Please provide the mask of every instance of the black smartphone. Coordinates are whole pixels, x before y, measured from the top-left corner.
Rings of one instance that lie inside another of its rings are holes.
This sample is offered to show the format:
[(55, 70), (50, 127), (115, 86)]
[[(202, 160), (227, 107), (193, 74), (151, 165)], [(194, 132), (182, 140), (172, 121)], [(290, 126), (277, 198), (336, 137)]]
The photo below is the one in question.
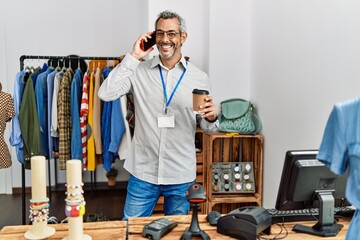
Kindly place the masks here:
[(143, 39), (140, 46), (143, 51), (147, 51), (148, 49), (156, 44), (156, 35), (155, 31), (149, 35), (151, 35), (151, 38), (147, 38), (147, 42), (144, 40)]

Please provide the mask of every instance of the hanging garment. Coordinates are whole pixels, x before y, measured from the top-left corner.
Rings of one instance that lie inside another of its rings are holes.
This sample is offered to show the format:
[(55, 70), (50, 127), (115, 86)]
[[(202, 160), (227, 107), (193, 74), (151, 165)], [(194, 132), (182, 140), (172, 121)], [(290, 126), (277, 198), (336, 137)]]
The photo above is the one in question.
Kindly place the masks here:
[(73, 72), (69, 67), (65, 73), (60, 83), (59, 94), (57, 104), (58, 102), (58, 116), (59, 138), (59, 166), (58, 164), (60, 170), (66, 170), (66, 161), (71, 159), (71, 153), (70, 155), (71, 147), (71, 133), (72, 125), (71, 121), (70, 102), (70, 91), (71, 83)]
[(102, 159), (103, 167), (107, 172), (111, 170), (111, 166), (114, 160), (114, 153), (109, 151), (109, 147), (111, 139), (111, 118), (109, 117), (111, 114), (112, 102), (104, 102), (103, 105), (102, 113), (101, 117), (101, 127), (102, 145), (103, 149), (102, 150)]
[[(126, 106), (127, 102), (126, 94), (118, 99), (108, 102), (104, 102), (103, 106), (102, 117), (102, 122), (101, 129), (102, 127), (103, 150), (103, 165), (105, 170), (110, 171), (111, 165), (118, 155), (120, 159), (124, 159), (126, 155), (126, 152), (131, 143), (131, 139), (130, 130), (127, 122), (125, 118), (127, 110)], [(103, 71), (103, 75), (105, 79), (107, 78), (111, 70), (112, 69), (106, 68)], [(109, 118), (108, 116), (112, 116)]]
[(49, 159), (53, 159), (54, 157), (53, 150), (54, 152), (54, 144), (53, 137), (51, 136), (51, 132), (52, 112), (52, 101), (53, 95), (54, 83), (55, 77), (58, 72), (59, 69), (57, 67), (53, 72), (48, 75), (47, 80), (47, 92), (48, 90), (47, 97), (47, 111), (48, 117), (47, 121), (48, 131), (48, 137), (49, 155)]
[(38, 117), (40, 126), (41, 138), (41, 143), (42, 155), (48, 158), (49, 151), (48, 138), (48, 117), (47, 110), (48, 110), (47, 106), (48, 98), (47, 81), (47, 77), (53, 70), (50, 66), (47, 70), (42, 73), (38, 75), (36, 82), (35, 89), (35, 95)]
[[(102, 153), (102, 159), (103, 167), (106, 171), (110, 171), (112, 163), (114, 162), (114, 152), (109, 151), (109, 147), (111, 142), (111, 134), (113, 133), (111, 124), (112, 120), (112, 116), (111, 114), (113, 101), (103, 102), (103, 106), (101, 118), (101, 133), (103, 146)], [(109, 74), (111, 70), (107, 67), (103, 69), (103, 77), (106, 78)]]
[(88, 112), (89, 106), (88, 108), (89, 99), (88, 92), (89, 94), (89, 89), (90, 73), (86, 72), (83, 79), (83, 86), (81, 103), (80, 116), (81, 137), (82, 148), (82, 152), (83, 168), (85, 171), (87, 168), (87, 139), (88, 139), (87, 135), (88, 115), (89, 110)]
[(33, 83), (33, 88), (35, 89), (37, 79), (38, 75), (39, 75), (47, 70), (48, 67), (47, 64), (43, 64), (42, 68), (38, 67), (37, 67), (31, 75), (31, 76)]
[(79, 67), (75, 72), (71, 85), (71, 97), (70, 95), (71, 111), (72, 130), (71, 139), (71, 159), (75, 159), (82, 160), (82, 142), (81, 138), (80, 117), (80, 112), (82, 93), (82, 84), (83, 74), (80, 69)]
[(317, 157), (317, 159), (324, 163), (327, 166), (336, 174), (343, 175), (348, 167), (349, 173), (346, 185), (346, 199), (357, 209), (352, 219), (347, 232), (346, 239), (359, 239), (360, 230), (359, 226), (360, 220), (360, 167), (360, 134), (360, 96), (346, 101), (335, 104), (327, 122)]
[(7, 168), (11, 166), (12, 164), (10, 153), (8, 147), (5, 142), (4, 137), (4, 132), (6, 127), (6, 123), (10, 121), (15, 115), (13, 100), (10, 94), (2, 92), (0, 92), (0, 168)]
[(60, 85), (61, 80), (63, 77), (66, 70), (65, 68), (59, 70), (59, 72), (55, 75), (54, 82), (53, 91), (51, 113), (51, 125), (50, 132), (53, 142), (53, 148), (54, 156), (58, 157), (59, 149), (59, 138), (58, 117), (58, 100)]
[(14, 99), (14, 103), (15, 115), (12, 121), (12, 130), (9, 142), (11, 146), (15, 147), (17, 158), (20, 163), (23, 164), (24, 162), (23, 141), (20, 128), (19, 120), (19, 116), (20, 106), (24, 89), (25, 83), (24, 79), (28, 79), (27, 78), (30, 74), (24, 70), (23, 70), (19, 72), (18, 72), (15, 79), (14, 88), (14, 93), (13, 97)]
[(96, 167), (95, 152), (95, 147), (93, 129), (93, 105), (94, 85), (94, 72), (92, 72), (90, 76), (89, 91), (88, 113), (88, 117), (87, 140), (88, 138), (87, 145), (87, 153), (88, 151), (87, 158), (87, 166), (89, 171), (94, 171)]
[[(126, 120), (126, 94), (115, 101), (113, 101), (113, 107), (111, 115), (112, 121), (114, 121), (114, 124), (112, 124), (112, 129), (114, 129), (114, 132), (111, 132), (111, 142), (109, 150), (119, 155), (119, 159), (124, 160), (131, 143), (131, 138), (129, 126), (128, 122)], [(119, 112), (116, 115), (115, 112)]]
[(53, 94), (52, 100), (51, 125), (51, 136), (54, 137), (59, 137), (58, 122), (58, 100), (60, 85), (61, 79), (62, 79), (64, 75), (64, 71), (61, 71), (56, 74), (54, 79)]
[(26, 169), (30, 169), (30, 157), (35, 156), (41, 155), (41, 147), (40, 128), (37, 113), (35, 97), (33, 82), (31, 75), (27, 80), (22, 98), (19, 114), (19, 120), (21, 132), (23, 138), (24, 144), (24, 165)]
[[(95, 152), (97, 155), (102, 153), (101, 129), (101, 104), (100, 100), (98, 96), (98, 92), (101, 82), (102, 72), (99, 66), (96, 70), (95, 75), (93, 101), (93, 127), (92, 125), (93, 130), (95, 146)], [(97, 159), (96, 164), (96, 165), (101, 164), (101, 160), (100, 163)]]

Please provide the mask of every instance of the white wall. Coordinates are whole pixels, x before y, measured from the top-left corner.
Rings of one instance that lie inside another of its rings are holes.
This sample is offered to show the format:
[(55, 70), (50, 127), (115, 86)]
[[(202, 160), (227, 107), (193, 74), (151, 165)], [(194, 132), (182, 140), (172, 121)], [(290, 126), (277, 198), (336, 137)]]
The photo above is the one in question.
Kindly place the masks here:
[(239, 98), (250, 99), (250, 73), (251, 45), (251, 0), (229, 0), (225, 1), (218, 0), (214, 1), (210, 1), (209, 20), (209, 71), (213, 94), (217, 102), (230, 98)]
[[(0, 1), (0, 81), (9, 81), (5, 89), (13, 93), (13, 80), (19, 67), (19, 58), (22, 54), (45, 55), (66, 55), (71, 54), (109, 56), (118, 56), (131, 50), (134, 41), (141, 33), (153, 29), (153, 23), (160, 10), (170, 9), (175, 10), (187, 20), (189, 37), (184, 46), (184, 54), (190, 56), (191, 61), (209, 73), (214, 98), (216, 102), (232, 97), (238, 97), (250, 99), (254, 102), (263, 121), (263, 134), (265, 138), (264, 167), (264, 206), (269, 208), (274, 206), (284, 158), (286, 150), (295, 149), (314, 149), (319, 147), (326, 121), (334, 103), (358, 96), (360, 87), (358, 62), (360, 51), (360, 1), (314, 0), (309, 1), (297, 0), (290, 1), (280, 0), (230, 0), (194, 1), (190, 0), (178, 1), (174, 0), (124, 1), (108, 0), (100, 4), (94, 0), (63, 1), (55, 6), (49, 5), (49, 0), (15, 1)], [(12, 170), (12, 186), (20, 187), (20, 167), (13, 152), (14, 166)], [(0, 169), (0, 181), (4, 178), (4, 171)]]
[(265, 137), (265, 155), (264, 202), (266, 207), (274, 207), (283, 163), (286, 150), (297, 149), (318, 149), (321, 141), (326, 122), (334, 103), (358, 96), (360, 91), (360, 73), (359, 69), (360, 49), (360, 2), (353, 1), (320, 0), (304, 1), (253, 1), (252, 8), (252, 25), (251, 98), (256, 100), (264, 125), (263, 133)]
[[(48, 55), (63, 56), (74, 54), (85, 56), (119, 56), (126, 53), (131, 49), (136, 38), (143, 32), (147, 23), (146, 5), (143, 0), (123, 1), (110, 0), (101, 2), (93, 0), (89, 1), (85, 0), (72, 1), (68, 0), (57, 2), (42, 0), (14, 0), (12, 1), (0, 1), (0, 66), (0, 76), (4, 86), (4, 90), (12, 94), (15, 76), (19, 69), (19, 59), (21, 55)], [(11, 192), (11, 187), (21, 187), (21, 166), (16, 158), (15, 149), (11, 147), (13, 166), (9, 169), (0, 171), (0, 192)], [(99, 180), (105, 179), (103, 170), (100, 166), (97, 173)], [(10, 148), (8, 141), (12, 124), (8, 124), (5, 139)], [(59, 171), (59, 182), (65, 182), (65, 171)], [(26, 170), (26, 186), (30, 185), (30, 173)], [(35, 65), (39, 64), (37, 60), (30, 60), (30, 64)], [(127, 180), (127, 173), (121, 173), (119, 177), (124, 176)], [(85, 172), (84, 178), (89, 179), (89, 174)], [(13, 174), (7, 174), (10, 170)], [(120, 161), (116, 164), (122, 165)]]

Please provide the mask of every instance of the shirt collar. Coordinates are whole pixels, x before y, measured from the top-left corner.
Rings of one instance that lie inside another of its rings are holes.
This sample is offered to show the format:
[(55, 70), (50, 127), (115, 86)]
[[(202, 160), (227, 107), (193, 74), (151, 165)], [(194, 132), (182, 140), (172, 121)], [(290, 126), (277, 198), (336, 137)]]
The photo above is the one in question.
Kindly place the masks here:
[[(158, 55), (154, 56), (154, 57), (152, 61), (151, 68), (157, 67), (159, 65), (165, 68), (166, 68), (162, 63), (160, 59), (159, 55)], [(186, 59), (182, 56), (180, 60), (175, 66), (175, 68), (178, 64), (182, 64), (182, 65), (185, 69), (187, 68), (187, 64)]]

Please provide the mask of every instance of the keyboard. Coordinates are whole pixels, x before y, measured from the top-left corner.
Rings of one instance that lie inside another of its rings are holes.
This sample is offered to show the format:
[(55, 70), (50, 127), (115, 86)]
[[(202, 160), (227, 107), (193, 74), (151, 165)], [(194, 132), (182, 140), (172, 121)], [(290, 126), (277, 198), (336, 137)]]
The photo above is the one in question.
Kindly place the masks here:
[[(268, 212), (272, 218), (272, 222), (273, 224), (277, 223), (286, 222), (309, 221), (317, 221), (319, 216), (319, 209), (317, 208), (309, 208), (311, 209), (289, 210), (285, 210), (267, 209)], [(334, 216), (337, 217), (352, 217), (355, 211), (356, 210), (352, 207), (336, 207), (334, 210)]]

